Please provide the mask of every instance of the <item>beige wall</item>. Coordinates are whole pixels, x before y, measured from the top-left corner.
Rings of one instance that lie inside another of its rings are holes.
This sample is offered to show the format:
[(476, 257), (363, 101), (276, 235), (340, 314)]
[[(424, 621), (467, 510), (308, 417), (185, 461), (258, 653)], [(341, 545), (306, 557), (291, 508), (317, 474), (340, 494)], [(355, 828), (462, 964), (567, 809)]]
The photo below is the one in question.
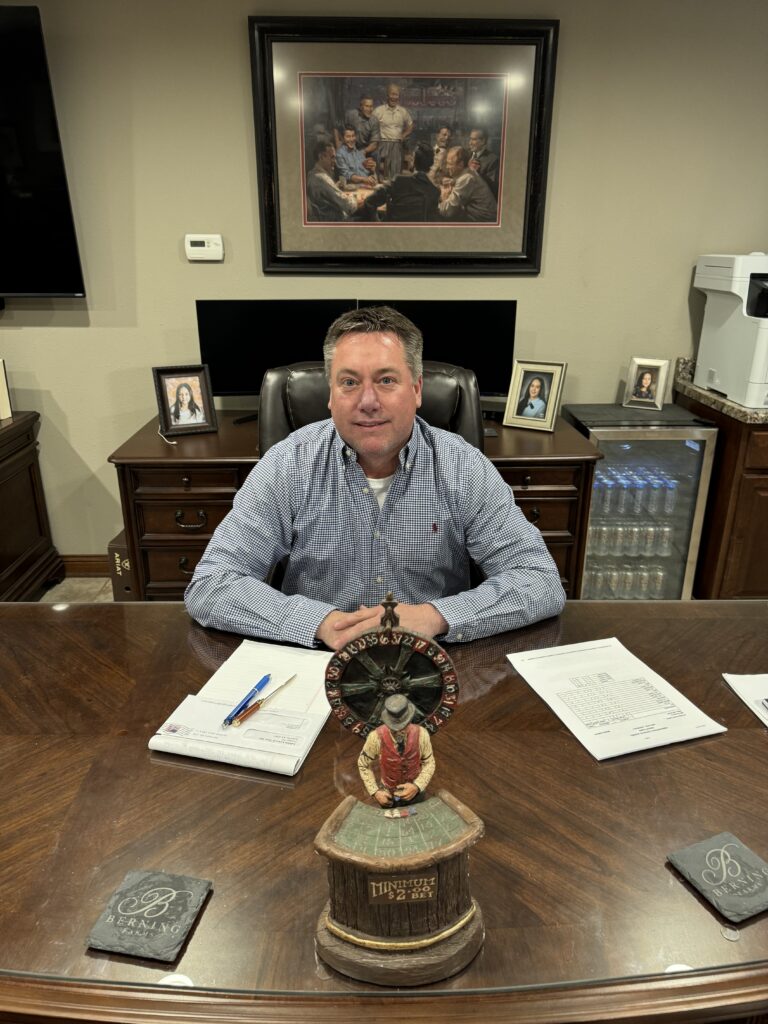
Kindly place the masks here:
[[(0, 317), (0, 355), (7, 360), (14, 408), (41, 411), (41, 462), (55, 543), (63, 554), (101, 553), (122, 524), (115, 476), (107, 455), (156, 412), (150, 366), (198, 361), (195, 298), (334, 297), (364, 291), (386, 297), (392, 278), (277, 278), (261, 274), (247, 23), (248, 14), (358, 14), (362, 6), (349, 0), (267, 8), (248, 0), (39, 0), (88, 291), (88, 301), (10, 301)], [(517, 357), (569, 361), (564, 401), (614, 401), (629, 358), (636, 354), (665, 358), (693, 352), (703, 300), (690, 289), (692, 267), (701, 252), (744, 252), (768, 248), (768, 136), (766, 125), (768, 6), (764, 0), (648, 0), (641, 4), (617, 0), (528, 0), (515, 4), (481, 0), (477, 16), (560, 18), (561, 22), (542, 269), (537, 278), (397, 279), (397, 291), (404, 296), (498, 298), (518, 298)], [(186, 231), (222, 232), (228, 257), (223, 265), (189, 265), (181, 244)], [(418, 13), (460, 16), (468, 5), (421, 0)], [(393, 0), (385, 7), (390, 16), (414, 14), (414, 4)]]

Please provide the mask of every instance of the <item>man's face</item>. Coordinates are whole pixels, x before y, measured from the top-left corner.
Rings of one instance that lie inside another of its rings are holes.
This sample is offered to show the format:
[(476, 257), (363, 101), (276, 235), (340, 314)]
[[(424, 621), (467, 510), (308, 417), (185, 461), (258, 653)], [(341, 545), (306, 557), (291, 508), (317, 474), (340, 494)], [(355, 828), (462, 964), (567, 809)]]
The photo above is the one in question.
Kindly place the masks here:
[(348, 149), (353, 150), (356, 148), (356, 132), (353, 130), (345, 130), (344, 135), (344, 142)]
[(365, 98), (360, 101), (359, 110), (362, 116), (369, 119), (372, 115), (374, 106), (372, 98)]
[(318, 162), (323, 170), (329, 173), (333, 167), (335, 160), (335, 153), (332, 146), (328, 145), (321, 153)]
[(400, 90), (398, 86), (391, 86), (387, 88), (387, 103), (393, 108), (399, 104), (400, 96)]
[(451, 178), (457, 178), (464, 169), (464, 164), (460, 157), (459, 152), (455, 149), (448, 151), (446, 158), (446, 169)]
[(402, 344), (394, 333), (351, 333), (342, 337), (336, 345), (331, 365), (330, 395), (329, 408), (337, 430), (346, 443), (356, 451), (360, 465), (366, 475), (373, 478), (388, 476), (397, 469), (397, 456), (410, 437), (416, 412), (421, 404), (422, 381), (413, 382)]
[(469, 138), (469, 147), (474, 152), (478, 152), (484, 148), (485, 142), (480, 132), (476, 131), (471, 131)]
[(443, 147), (447, 146), (451, 135), (450, 130), (446, 127), (444, 127), (439, 129), (436, 135), (436, 141), (438, 146)]

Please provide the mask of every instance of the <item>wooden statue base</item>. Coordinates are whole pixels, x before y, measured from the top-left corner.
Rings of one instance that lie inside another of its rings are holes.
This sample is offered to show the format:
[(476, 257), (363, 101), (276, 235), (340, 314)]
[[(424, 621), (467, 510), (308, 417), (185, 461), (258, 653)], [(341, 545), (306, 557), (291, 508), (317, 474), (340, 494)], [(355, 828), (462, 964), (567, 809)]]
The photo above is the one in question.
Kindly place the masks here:
[(461, 970), (476, 956), (484, 941), (484, 927), (481, 910), (470, 894), (468, 850), (484, 833), (483, 822), (469, 809), (445, 791), (411, 806), (416, 814), (402, 818), (387, 818), (381, 808), (347, 797), (325, 823), (315, 839), (315, 847), (328, 861), (329, 901), (320, 916), (314, 939), (318, 956), (335, 969), (357, 979), (383, 985), (414, 986), (441, 980)]
[(319, 918), (315, 939), (316, 953), (325, 963), (349, 977), (376, 984), (395, 986), (415, 986), (442, 980), (458, 972), (468, 965), (481, 949), (484, 939), (484, 925), (479, 905), (473, 902), (473, 913), (468, 922), (457, 931), (435, 941), (435, 936), (420, 936), (402, 944), (413, 948), (398, 948), (398, 942), (388, 946), (375, 937), (346, 929), (339, 929), (348, 936), (342, 939), (335, 933), (338, 926), (330, 918), (330, 904), (326, 905)]

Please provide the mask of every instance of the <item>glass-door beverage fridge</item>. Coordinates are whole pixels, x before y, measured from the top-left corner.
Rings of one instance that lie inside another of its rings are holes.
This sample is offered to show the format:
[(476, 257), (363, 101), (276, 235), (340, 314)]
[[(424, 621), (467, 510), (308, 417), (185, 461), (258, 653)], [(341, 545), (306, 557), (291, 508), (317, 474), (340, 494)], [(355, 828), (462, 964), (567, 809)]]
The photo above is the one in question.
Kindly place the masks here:
[(678, 406), (670, 405), (661, 410), (627, 408), (617, 405), (568, 405), (563, 408), (563, 416), (590, 439), (605, 457), (597, 464), (591, 501), (581, 597), (587, 599), (690, 599), (716, 438), (718, 429)]

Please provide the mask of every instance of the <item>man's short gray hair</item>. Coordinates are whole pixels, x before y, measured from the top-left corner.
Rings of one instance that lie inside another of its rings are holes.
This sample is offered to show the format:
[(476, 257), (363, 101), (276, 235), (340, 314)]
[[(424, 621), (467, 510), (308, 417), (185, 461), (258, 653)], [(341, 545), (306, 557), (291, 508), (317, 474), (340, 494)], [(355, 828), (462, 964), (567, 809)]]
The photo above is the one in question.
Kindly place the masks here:
[(331, 364), (337, 343), (343, 336), (354, 333), (386, 333), (395, 335), (403, 345), (405, 360), (415, 384), (423, 374), (423, 337), (421, 331), (406, 317), (393, 308), (385, 306), (364, 307), (346, 312), (334, 321), (327, 332), (323, 349), (326, 375), (330, 383), (331, 375)]

